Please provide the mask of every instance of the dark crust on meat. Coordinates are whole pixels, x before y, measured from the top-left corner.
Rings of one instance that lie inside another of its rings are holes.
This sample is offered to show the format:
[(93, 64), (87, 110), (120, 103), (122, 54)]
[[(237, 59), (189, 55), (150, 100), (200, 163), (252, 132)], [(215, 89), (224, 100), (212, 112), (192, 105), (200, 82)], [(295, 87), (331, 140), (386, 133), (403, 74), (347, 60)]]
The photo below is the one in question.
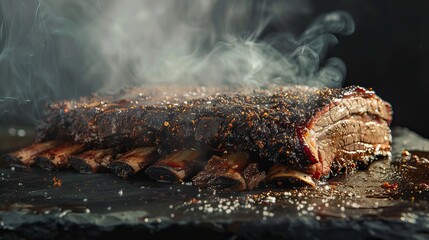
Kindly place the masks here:
[[(335, 89), (318, 89), (306, 87), (286, 87), (274, 90), (259, 90), (250, 95), (244, 94), (226, 94), (194, 99), (183, 98), (169, 103), (159, 104), (155, 100), (137, 102), (120, 100), (100, 107), (87, 107), (83, 105), (74, 109), (70, 108), (58, 116), (50, 116), (41, 126), (49, 125), (52, 118), (60, 118), (53, 121), (59, 123), (56, 131), (54, 126), (49, 130), (42, 130), (39, 139), (47, 140), (54, 137), (100, 147), (120, 146), (129, 143), (129, 147), (138, 146), (158, 146), (163, 153), (168, 153), (176, 149), (191, 148), (197, 148), (207, 145), (215, 149), (221, 150), (250, 152), (265, 161), (279, 163), (299, 169), (306, 169), (310, 164), (314, 164), (317, 160), (308, 148), (305, 138), (308, 129), (320, 113), (335, 100), (357, 96), (364, 98), (378, 98), (373, 92), (360, 87), (351, 87)], [(383, 119), (388, 125), (391, 120), (391, 114)], [(390, 105), (380, 100), (391, 113)], [(52, 108), (47, 113), (58, 111)]]
[[(203, 87), (181, 87), (166, 85), (157, 85), (138, 88), (122, 89), (119, 93), (105, 95), (102, 97), (95, 95), (88, 97), (83, 97), (78, 100), (64, 100), (48, 104), (43, 112), (43, 120), (38, 124), (36, 142), (42, 142), (51, 139), (66, 139), (67, 141), (88, 142), (100, 138), (93, 134), (99, 132), (98, 130), (92, 131), (91, 130), (97, 117), (103, 116), (105, 112), (118, 110), (120, 111), (141, 106), (166, 106), (172, 104), (179, 103), (185, 100), (204, 97), (204, 96), (221, 92), (233, 91), (234, 89), (224, 88), (213, 88), (207, 89)], [(169, 93), (177, 91), (177, 88), (181, 90), (177, 93), (171, 94)], [(112, 136), (112, 138), (120, 138), (123, 136)]]

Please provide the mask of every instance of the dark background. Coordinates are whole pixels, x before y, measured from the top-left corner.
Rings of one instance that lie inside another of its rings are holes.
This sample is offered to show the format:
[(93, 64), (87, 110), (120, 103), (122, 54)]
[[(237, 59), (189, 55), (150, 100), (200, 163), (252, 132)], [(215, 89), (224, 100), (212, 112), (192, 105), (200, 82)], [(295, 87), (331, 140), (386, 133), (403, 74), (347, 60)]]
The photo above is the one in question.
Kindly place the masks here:
[(346, 85), (360, 85), (373, 88), (378, 95), (392, 104), (394, 112), (393, 125), (405, 126), (424, 136), (429, 138), (428, 110), (429, 70), (429, 1), (403, 1), (399, 0), (393, 1), (381, 1), (357, 0), (349, 1), (329, 0), (321, 1), (313, 0), (314, 15), (337, 9), (343, 9), (349, 12), (355, 20), (356, 30), (354, 34), (345, 37), (339, 36), (340, 45), (334, 48), (331, 54), (340, 58), (347, 64), (347, 70)]
[[(350, 36), (338, 36), (341, 43), (330, 51), (328, 55), (338, 57), (346, 63), (347, 73), (345, 85), (361, 85), (365, 87), (371, 87), (384, 99), (393, 104), (394, 114), (393, 126), (404, 126), (424, 136), (429, 138), (429, 125), (426, 118), (426, 112), (429, 108), (427, 98), (429, 86), (429, 67), (429, 6), (429, 0), (411, 1), (396, 0), (392, 1), (348, 0), (312, 0), (309, 5), (311, 9), (310, 13), (301, 19), (295, 19), (300, 24), (296, 24), (297, 29), (291, 29), (298, 32), (304, 30), (307, 23), (321, 14), (336, 10), (344, 10), (350, 13), (356, 21), (356, 32)], [(32, 122), (17, 115), (3, 113), (0, 117), (0, 125), (21, 124), (28, 124)], [(84, 91), (78, 91), (82, 96), (93, 90), (83, 87)]]

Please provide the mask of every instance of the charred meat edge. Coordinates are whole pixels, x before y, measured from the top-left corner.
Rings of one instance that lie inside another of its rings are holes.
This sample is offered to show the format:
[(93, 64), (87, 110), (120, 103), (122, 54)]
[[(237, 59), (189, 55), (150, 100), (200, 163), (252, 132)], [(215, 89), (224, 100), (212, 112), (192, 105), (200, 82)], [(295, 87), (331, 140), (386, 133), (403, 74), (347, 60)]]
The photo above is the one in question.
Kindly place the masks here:
[(63, 144), (36, 155), (35, 159), (36, 165), (44, 169), (49, 170), (57, 170), (68, 167), (69, 162), (68, 160), (70, 155), (78, 153), (85, 149), (83, 144), (63, 143)]
[(69, 156), (69, 162), (71, 167), (77, 170), (82, 173), (94, 173), (98, 172), (102, 168), (107, 168), (111, 161), (115, 160), (116, 152), (112, 147), (108, 149), (97, 149), (86, 151), (80, 154), (74, 155)]
[(202, 151), (190, 149), (181, 150), (174, 152), (159, 160), (145, 170), (145, 174), (154, 180), (160, 181), (171, 182), (180, 182), (184, 181), (198, 172), (201, 171), (205, 164), (206, 159), (204, 152)]
[(2, 158), (6, 160), (11, 162), (12, 164), (19, 163), (23, 165), (28, 166), (33, 165), (35, 162), (34, 158), (38, 155), (57, 146), (61, 144), (61, 141), (57, 141), (53, 140), (54, 141), (48, 141), (40, 143), (35, 143), (29, 146), (13, 152), (3, 155)]
[(241, 173), (249, 164), (250, 159), (248, 153), (240, 152), (235, 152), (237, 153), (225, 154), (222, 157), (214, 156), (209, 160), (205, 168), (196, 175), (193, 180), (196, 186), (204, 188), (208, 187), (218, 189), (232, 189), (238, 191), (242, 191), (247, 188), (245, 180)]
[(148, 166), (154, 163), (159, 157), (156, 147), (140, 147), (130, 151), (119, 157), (114, 161), (113, 161), (108, 164), (108, 168), (115, 172), (119, 177), (127, 178), (144, 169)]

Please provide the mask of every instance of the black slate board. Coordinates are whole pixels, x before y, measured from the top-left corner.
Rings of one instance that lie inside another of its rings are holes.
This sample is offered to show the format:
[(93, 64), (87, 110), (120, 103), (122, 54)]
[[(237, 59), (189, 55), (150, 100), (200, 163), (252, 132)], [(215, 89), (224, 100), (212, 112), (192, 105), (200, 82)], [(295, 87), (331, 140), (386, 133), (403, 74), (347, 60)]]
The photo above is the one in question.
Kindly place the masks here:
[[(0, 237), (7, 239), (98, 239), (136, 237), (155, 239), (171, 237), (207, 239), (229, 238), (248, 239), (262, 238), (317, 239), (429, 239), (429, 211), (427, 191), (413, 192), (401, 195), (381, 187), (384, 182), (402, 181), (389, 161), (383, 160), (372, 164), (368, 170), (345, 176), (339, 176), (317, 190), (309, 189), (262, 189), (250, 192), (234, 193), (225, 193), (199, 189), (186, 183), (180, 184), (157, 183), (146, 179), (142, 176), (137, 176), (129, 180), (122, 180), (110, 173), (103, 173), (87, 175), (70, 170), (58, 172), (50, 172), (35, 168), (22, 168), (3, 165), (0, 169)], [(393, 160), (404, 149), (429, 150), (429, 141), (406, 129), (396, 127), (394, 131)], [(62, 180), (62, 187), (52, 187), (53, 176)]]

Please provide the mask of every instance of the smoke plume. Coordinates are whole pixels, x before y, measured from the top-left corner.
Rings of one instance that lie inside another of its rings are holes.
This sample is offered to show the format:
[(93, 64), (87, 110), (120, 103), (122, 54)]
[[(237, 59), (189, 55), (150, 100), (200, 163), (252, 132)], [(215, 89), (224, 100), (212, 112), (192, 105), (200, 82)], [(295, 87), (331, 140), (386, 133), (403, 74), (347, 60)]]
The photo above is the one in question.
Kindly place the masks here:
[(339, 42), (334, 34), (348, 35), (354, 31), (354, 24), (350, 15), (341, 11), (328, 13), (317, 18), (302, 32), (302, 23), (307, 23), (311, 16), (311, 8), (307, 1), (297, 0), (250, 1), (230, 0), (204, 1), (191, 0), (185, 1), (139, 0), (117, 1), (55, 0), (0, 0), (1, 21), (0, 36), (0, 120), (8, 116), (23, 115), (28, 119), (38, 119), (41, 104), (58, 99), (73, 98), (93, 92), (115, 91), (128, 86), (163, 83), (193, 84), (206, 86), (224, 84), (259, 87), (268, 84), (302, 84), (320, 87), (341, 87), (346, 71), (344, 63), (338, 58), (325, 59), (329, 48)]

